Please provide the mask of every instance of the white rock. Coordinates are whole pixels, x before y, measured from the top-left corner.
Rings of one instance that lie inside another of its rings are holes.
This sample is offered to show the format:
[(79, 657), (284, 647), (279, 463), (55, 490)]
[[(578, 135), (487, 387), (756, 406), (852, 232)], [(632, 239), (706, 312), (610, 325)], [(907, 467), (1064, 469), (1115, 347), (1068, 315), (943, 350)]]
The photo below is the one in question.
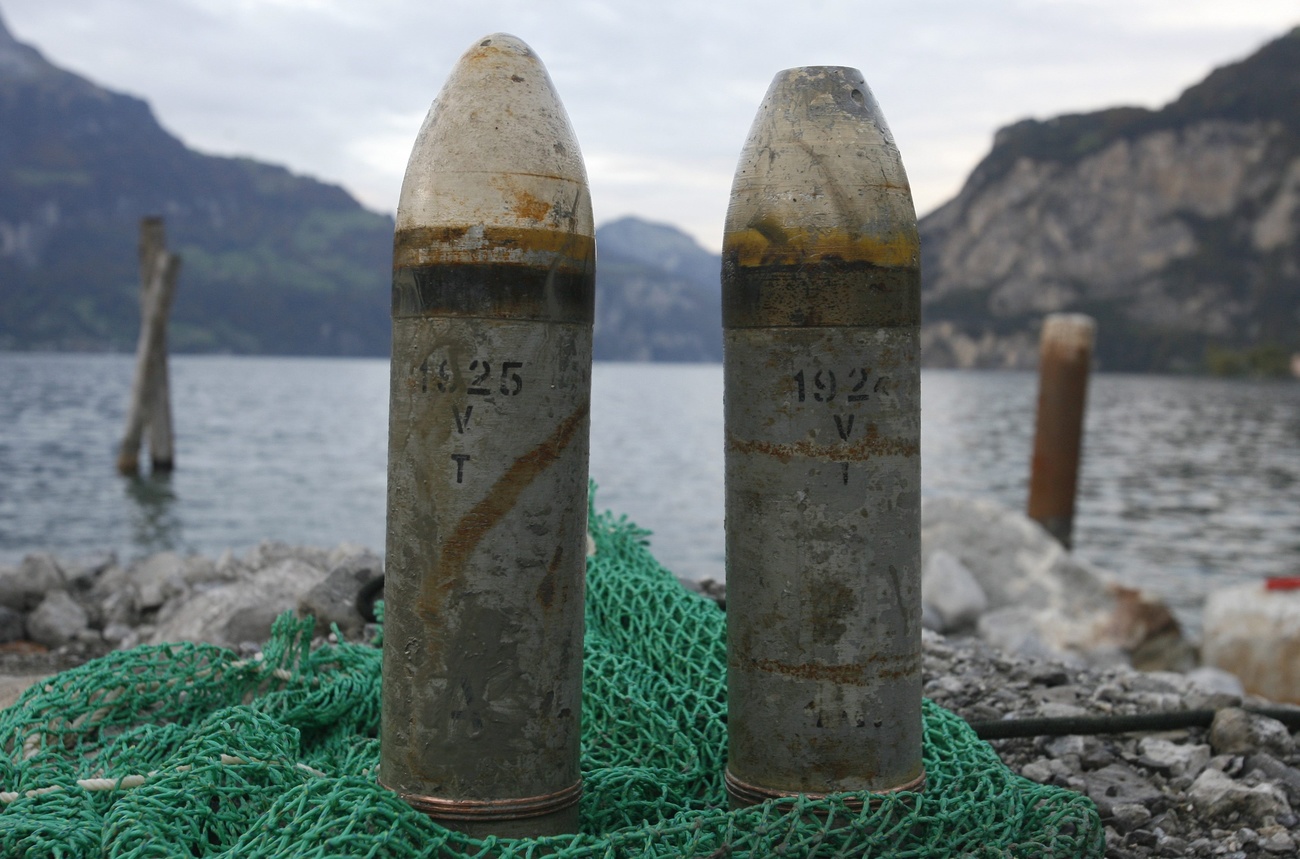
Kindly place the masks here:
[(1245, 695), (1245, 690), (1239, 678), (1231, 672), (1210, 666), (1201, 666), (1189, 671), (1186, 675), (1187, 679), (1199, 690), (1208, 694), (1219, 694), (1233, 696), (1239, 699)]
[(1028, 659), (1052, 659), (1063, 660), (1078, 665), (1082, 662), (1077, 655), (1066, 653), (1051, 645), (1045, 637), (1044, 631), (1051, 628), (1053, 621), (1060, 619), (1053, 610), (1037, 610), (1025, 607), (1004, 607), (986, 612), (978, 620), (977, 631), (980, 638), (998, 648)]
[(1202, 656), (1205, 664), (1225, 670), (1237, 676), (1247, 692), (1277, 701), (1300, 704), (1300, 590), (1284, 591), (1268, 591), (1261, 582), (1250, 582), (1213, 591), (1207, 599), (1204, 607)]
[(1236, 781), (1217, 769), (1207, 767), (1195, 780), (1186, 794), (1199, 813), (1209, 818), (1226, 819), (1234, 812), (1248, 819), (1262, 819), (1267, 816), (1277, 817), (1290, 813), (1290, 807), (1281, 789), (1269, 783), (1263, 783), (1250, 787)]
[(132, 627), (118, 623), (111, 623), (106, 625), (102, 633), (104, 640), (120, 649), (126, 649), (138, 643), (138, 635)]
[(0, 567), (0, 604), (20, 612), (29, 611), (42, 602), (48, 592), (65, 588), (67, 579), (54, 557), (46, 553), (27, 555), (18, 568)]
[(1142, 764), (1166, 770), (1173, 776), (1186, 776), (1194, 778), (1207, 766), (1212, 755), (1210, 746), (1203, 744), (1177, 743), (1152, 737), (1144, 737), (1139, 741), (1138, 748)]
[(1285, 831), (1277, 831), (1270, 834), (1259, 841), (1262, 849), (1268, 852), (1284, 856), (1288, 855), (1295, 856), (1297, 846), (1293, 837)]
[(43, 600), (27, 618), (27, 631), (31, 640), (50, 648), (60, 647), (75, 639), (81, 631), (87, 629), (88, 617), (84, 609), (65, 590), (53, 590), (48, 593)]
[(265, 642), (272, 623), (283, 612), (296, 610), (299, 597), (326, 578), (323, 571), (294, 557), (288, 557), (270, 566), (259, 570), (243, 581), (218, 586), (190, 598), (171, 616), (160, 623), (149, 639), (151, 643), (178, 641), (205, 641), (228, 647), (235, 647), (244, 642)]
[(138, 607), (142, 610), (156, 609), (170, 598), (184, 593), (187, 588), (184, 574), (185, 570), (185, 560), (176, 552), (167, 551), (152, 554), (131, 567), (127, 572), (128, 580), (135, 585), (138, 591)]
[(330, 568), (328, 551), (320, 548), (295, 546), (276, 541), (265, 540), (245, 553), (244, 565), (255, 572), (280, 563), (285, 560), (293, 559), (324, 571)]
[(978, 625), (979, 634), (997, 645), (1029, 657), (1073, 658), (1077, 662), (1102, 666), (1131, 660), (1142, 668), (1184, 664), (1188, 658), (1178, 627), (1167, 607), (1138, 590), (1111, 583), (1101, 571), (1071, 556), (1045, 529), (1027, 517), (988, 500), (941, 498), (922, 502), (922, 558), (924, 571), (941, 552), (951, 555), (966, 568), (987, 598), (987, 610)]
[(941, 634), (945, 626), (941, 617), (935, 609), (923, 600), (921, 621), (923, 630)]
[(957, 557), (942, 548), (931, 553), (923, 569), (921, 581), (923, 606), (929, 606), (937, 613), (941, 624), (939, 631), (952, 632), (974, 624), (988, 607), (988, 599), (979, 583), (971, 572)]
[(362, 636), (367, 621), (361, 612), (361, 598), (365, 593), (378, 591), (377, 596), (382, 598), (383, 564), (377, 556), (368, 553), (350, 557), (333, 569), (322, 581), (300, 596), (297, 605), (298, 615), (315, 617), (315, 635), (323, 635), (329, 632), (332, 624), (336, 624), (347, 638), (354, 640)]
[(934, 551), (945, 551), (956, 557), (970, 572), (984, 591), (990, 607), (1065, 608), (1076, 614), (1110, 607), (1104, 576), (1093, 567), (1075, 559), (1037, 523), (992, 501), (978, 499), (926, 498), (922, 507), (922, 552), (924, 569)]
[(192, 587), (199, 586), (212, 581), (228, 581), (233, 580), (234, 576), (228, 577), (218, 570), (217, 566), (211, 559), (198, 555), (192, 555), (183, 560), (181, 571), (181, 577), (187, 586)]
[(1260, 750), (1278, 758), (1285, 759), (1294, 751), (1295, 745), (1288, 728), (1280, 721), (1255, 713), (1251, 713), (1238, 708), (1226, 708), (1216, 713), (1210, 728), (1209, 740), (1217, 755), (1247, 755)]
[(331, 570), (356, 558), (368, 556), (373, 554), (368, 548), (359, 544), (344, 542), (331, 549), (326, 556), (326, 567)]
[(219, 578), (230, 581), (236, 580), (249, 571), (244, 564), (236, 557), (231, 549), (226, 548), (216, 561), (216, 569)]
[(135, 595), (135, 586), (132, 584), (126, 569), (115, 564), (109, 566), (97, 579), (90, 592), (92, 598), (103, 600), (129, 587)]

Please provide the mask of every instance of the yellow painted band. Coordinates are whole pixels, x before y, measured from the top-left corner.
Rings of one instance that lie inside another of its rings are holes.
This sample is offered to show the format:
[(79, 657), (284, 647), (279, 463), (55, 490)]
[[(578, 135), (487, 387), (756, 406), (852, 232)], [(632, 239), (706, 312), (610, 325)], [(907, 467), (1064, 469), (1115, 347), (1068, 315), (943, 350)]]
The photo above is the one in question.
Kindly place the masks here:
[(843, 230), (814, 230), (784, 228), (766, 220), (743, 230), (728, 232), (724, 235), (723, 254), (742, 266), (796, 265), (830, 259), (848, 262), (863, 262), (885, 267), (907, 267), (919, 265), (919, 239), (915, 229), (880, 235), (853, 234)]

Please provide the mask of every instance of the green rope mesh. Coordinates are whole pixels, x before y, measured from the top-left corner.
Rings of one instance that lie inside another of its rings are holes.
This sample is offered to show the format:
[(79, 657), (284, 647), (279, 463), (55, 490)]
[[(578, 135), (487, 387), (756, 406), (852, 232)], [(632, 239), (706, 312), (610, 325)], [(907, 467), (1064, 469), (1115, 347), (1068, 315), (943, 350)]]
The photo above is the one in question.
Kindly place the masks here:
[(72, 669), (30, 689), (0, 716), (0, 856), (7, 857), (556, 857), (1062, 857), (1102, 857), (1105, 837), (1093, 804), (1079, 794), (1030, 782), (1010, 772), (961, 719), (926, 701), (923, 757), (929, 778), (924, 793), (887, 796), (855, 810), (843, 795), (728, 811), (722, 778), (726, 741), (724, 614), (710, 601), (686, 591), (648, 553), (645, 530), (607, 514), (590, 518), (598, 553), (589, 561), (586, 624), (581, 834), (534, 840), (473, 840), (440, 827), (377, 785), (381, 653), (369, 645), (344, 643), (310, 650), (312, 622), (281, 616), (261, 657), (250, 661), (222, 648), (198, 644), (138, 647)]

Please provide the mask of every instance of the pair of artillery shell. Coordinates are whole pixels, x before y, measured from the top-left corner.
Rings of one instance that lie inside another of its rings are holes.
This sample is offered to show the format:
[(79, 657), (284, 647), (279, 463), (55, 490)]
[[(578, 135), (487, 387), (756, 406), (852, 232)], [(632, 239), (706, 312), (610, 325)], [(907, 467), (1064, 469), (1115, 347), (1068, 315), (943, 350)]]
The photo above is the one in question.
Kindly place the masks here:
[[(544, 68), (526, 44), (494, 34), (463, 55), (421, 128), (404, 180), (395, 235), (381, 781), (445, 824), (479, 835), (532, 836), (575, 831), (581, 782), (578, 767), (594, 246), (590, 198), (576, 139)], [(862, 76), (851, 69), (809, 68), (778, 74), (742, 153), (724, 243), (723, 291), (726, 362), (730, 745), (727, 785), (738, 805), (796, 793), (913, 788), (920, 783), (918, 272), (915, 214), (897, 150)]]

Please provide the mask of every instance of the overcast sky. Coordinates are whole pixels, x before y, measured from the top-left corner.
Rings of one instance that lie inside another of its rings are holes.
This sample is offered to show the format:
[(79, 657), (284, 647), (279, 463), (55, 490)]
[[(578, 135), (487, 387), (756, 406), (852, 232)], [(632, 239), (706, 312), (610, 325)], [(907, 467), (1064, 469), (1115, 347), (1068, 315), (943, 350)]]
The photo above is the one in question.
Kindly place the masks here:
[(456, 59), (480, 36), (504, 30), (528, 41), (546, 64), (575, 127), (588, 167), (597, 224), (628, 214), (679, 225), (716, 251), (736, 159), (755, 111), (775, 71), (798, 65), (847, 65), (862, 70), (898, 141), (920, 215), (950, 199), (989, 148), (994, 131), (1010, 122), (1125, 104), (1159, 107), (1217, 66), (1239, 59), (1300, 22), (1297, 0), (707, 0), (2, 0), (0, 10), (14, 36), (41, 49), (50, 60), (106, 87), (148, 99), (163, 125), (193, 147), (212, 154), (246, 155), (342, 185), (372, 209), (393, 212), (414, 134)]

